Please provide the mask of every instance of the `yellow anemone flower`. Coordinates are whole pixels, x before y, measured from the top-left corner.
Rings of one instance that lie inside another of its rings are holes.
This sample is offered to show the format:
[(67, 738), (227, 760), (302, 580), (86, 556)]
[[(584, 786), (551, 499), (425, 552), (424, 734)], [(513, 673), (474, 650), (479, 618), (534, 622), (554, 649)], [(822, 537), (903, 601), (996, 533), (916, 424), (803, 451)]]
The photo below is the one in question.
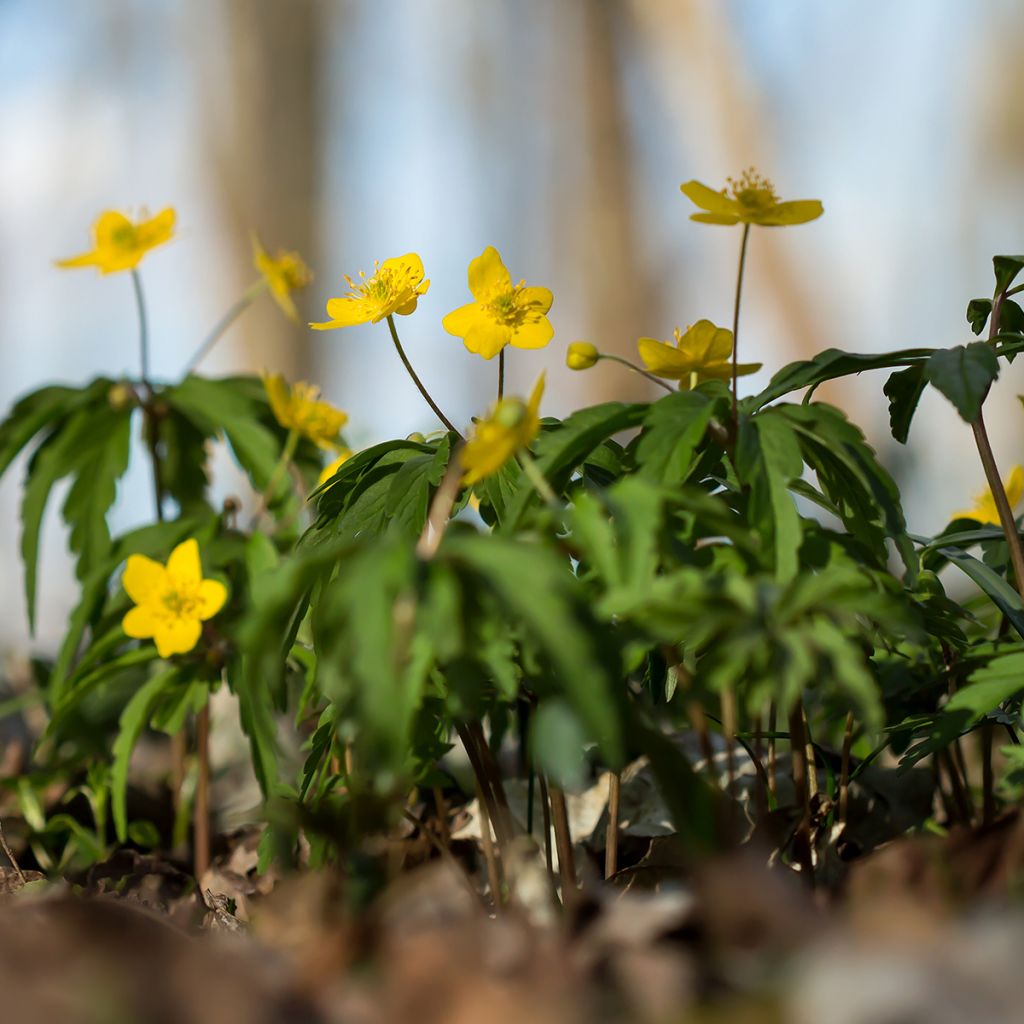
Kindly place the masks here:
[[(974, 497), (974, 503), (971, 508), (954, 513), (951, 519), (970, 519), (982, 524), (1000, 525), (999, 513), (991, 489), (987, 488)], [(1015, 464), (1003, 484), (1011, 510), (1016, 508), (1024, 494), (1024, 467)]]
[(146, 252), (170, 240), (173, 235), (176, 214), (173, 208), (168, 208), (151, 218), (145, 218), (133, 223), (128, 217), (118, 211), (105, 211), (94, 224), (94, 248), (90, 251), (74, 257), (56, 261), (57, 267), (68, 268), (95, 266), (103, 274), (133, 269), (137, 266)]
[(340, 467), (352, 457), (353, 453), (349, 448), (344, 447), (339, 450), (338, 456), (324, 467), (318, 479), (318, 486), (321, 486), (333, 477)]
[(513, 286), (511, 276), (495, 247), (488, 246), (480, 256), (471, 261), (468, 270), (468, 282), (474, 301), (451, 312), (443, 319), (442, 326), (450, 334), (462, 338), (467, 349), (487, 359), (494, 358), (507, 344), (526, 349), (537, 349), (546, 346), (553, 336), (553, 328), (546, 316), (553, 302), (552, 292), (542, 287), (526, 287), (523, 280)]
[(202, 630), (201, 623), (215, 616), (223, 606), (227, 597), (227, 588), (215, 579), (203, 579), (197, 540), (189, 539), (178, 545), (171, 554), (166, 566), (145, 556), (133, 555), (128, 557), (122, 581), (125, 590), (136, 605), (123, 617), (122, 626), (128, 636), (141, 639), (153, 639), (161, 658), (192, 651), (199, 640)]
[(313, 275), (299, 254), (293, 251), (278, 250), (272, 257), (264, 249), (258, 237), (254, 232), (251, 236), (254, 268), (261, 274), (274, 300), (287, 317), (293, 321), (298, 322), (298, 313), (290, 292), (305, 288), (312, 280)]
[(571, 343), (567, 351), (566, 361), (568, 368), (579, 371), (588, 369), (596, 365), (600, 358), (600, 354), (597, 348), (591, 343), (579, 341)]
[(465, 473), (462, 484), (469, 486), (496, 472), (519, 451), (527, 447), (540, 431), (539, 407), (544, 389), (544, 373), (538, 379), (528, 402), (515, 398), (506, 398), (496, 402), (485, 418), (476, 421), (474, 432), (461, 450), (460, 461)]
[(416, 309), (418, 298), (428, 291), (430, 280), (423, 280), (424, 270), (421, 258), (414, 252), (403, 256), (385, 260), (383, 264), (375, 264), (375, 272), (368, 280), (361, 271), (358, 282), (346, 275), (345, 279), (350, 289), (350, 295), (328, 299), (326, 309), (331, 321), (308, 324), (311, 328), (319, 330), (337, 329), (369, 322), (376, 323), (394, 314), (409, 315)]
[(329, 449), (337, 448), (337, 435), (348, 420), (346, 413), (319, 399), (319, 388), (302, 381), (290, 386), (281, 374), (263, 374), (263, 381), (271, 409), (278, 423), (284, 428), (306, 437), (322, 448)]
[[(703, 380), (712, 379), (729, 380), (732, 375), (731, 357), (733, 348), (733, 332), (719, 327), (707, 319), (702, 319), (682, 332), (677, 328), (674, 332), (675, 345), (650, 338), (639, 338), (638, 351), (649, 373), (662, 378), (686, 381), (691, 388)], [(756, 372), (762, 364), (738, 364), (737, 375), (746, 375)]]
[(690, 219), (704, 223), (731, 225), (739, 223), (767, 226), (783, 226), (805, 223), (820, 217), (824, 211), (820, 200), (780, 201), (771, 182), (757, 174), (755, 168), (749, 168), (737, 179), (727, 178), (727, 188), (717, 191), (694, 179), (681, 185), (681, 191), (704, 212), (692, 214)]

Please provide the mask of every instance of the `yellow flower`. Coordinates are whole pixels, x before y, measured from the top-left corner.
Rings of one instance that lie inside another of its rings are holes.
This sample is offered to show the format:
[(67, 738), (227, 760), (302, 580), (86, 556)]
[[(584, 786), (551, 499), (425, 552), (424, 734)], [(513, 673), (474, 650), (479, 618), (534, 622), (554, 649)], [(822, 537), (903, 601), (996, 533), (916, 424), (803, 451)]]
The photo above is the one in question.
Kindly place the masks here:
[[(678, 328), (674, 330), (675, 346), (650, 338), (639, 338), (638, 343), (639, 353), (648, 371), (658, 377), (688, 382), (690, 388), (705, 379), (729, 380), (732, 375), (731, 357), (733, 346), (733, 335), (730, 330), (718, 327), (708, 320), (702, 319), (682, 332)], [(738, 376), (756, 372), (763, 364), (738, 364)]]
[(154, 639), (160, 658), (187, 653), (196, 646), (202, 631), (201, 623), (215, 616), (223, 606), (227, 597), (227, 588), (217, 580), (203, 579), (197, 540), (189, 539), (178, 545), (171, 554), (166, 566), (145, 556), (131, 555), (127, 560), (122, 582), (125, 590), (137, 606), (125, 615), (122, 624), (125, 633), (132, 638)]
[(693, 179), (681, 185), (681, 191), (704, 212), (691, 215), (691, 220), (707, 223), (729, 225), (740, 223), (767, 226), (779, 226), (801, 224), (815, 219), (823, 214), (823, 204), (817, 200), (780, 201), (771, 182), (759, 176), (754, 168), (748, 168), (738, 180), (727, 178), (727, 188), (717, 191)]
[(146, 252), (168, 241), (172, 237), (175, 223), (175, 212), (173, 208), (167, 208), (152, 218), (140, 220), (135, 224), (121, 212), (105, 211), (97, 220), (94, 226), (94, 247), (91, 251), (72, 258), (57, 261), (57, 266), (64, 268), (95, 266), (103, 274), (133, 269), (137, 266)]
[(290, 292), (305, 288), (312, 280), (313, 274), (297, 252), (280, 250), (272, 257), (263, 248), (254, 232), (251, 237), (253, 249), (253, 261), (256, 269), (263, 277), (275, 302), (288, 318), (297, 323), (299, 317)]
[(468, 271), (468, 282), (474, 301), (451, 312), (443, 318), (442, 325), (447, 332), (463, 339), (467, 350), (490, 360), (508, 344), (525, 349), (543, 348), (553, 337), (553, 328), (546, 316), (554, 298), (548, 289), (540, 287), (526, 287), (522, 280), (514, 286), (497, 250), (489, 245), (480, 256), (471, 261)]
[(544, 388), (544, 374), (540, 375), (528, 402), (513, 398), (505, 398), (495, 404), (486, 417), (476, 422), (474, 432), (461, 451), (460, 460), (465, 473), (462, 484), (469, 486), (496, 472), (519, 451), (529, 445), (540, 431), (539, 407)]
[(318, 480), (318, 486), (321, 486), (333, 477), (340, 467), (352, 457), (353, 453), (349, 448), (344, 447), (339, 450), (338, 456), (324, 467)]
[(579, 341), (571, 343), (567, 351), (566, 363), (569, 368), (575, 370), (586, 370), (595, 365), (600, 360), (600, 353), (594, 345), (587, 342)]
[(383, 264), (375, 264), (375, 272), (368, 280), (361, 271), (359, 282), (346, 275), (345, 279), (350, 288), (350, 295), (328, 299), (326, 309), (331, 321), (309, 324), (311, 328), (319, 330), (335, 329), (369, 322), (376, 323), (394, 314), (409, 315), (416, 309), (418, 297), (427, 292), (430, 282), (423, 280), (424, 270), (421, 258), (413, 252), (403, 256), (386, 260)]
[[(970, 519), (982, 524), (1000, 525), (999, 513), (991, 489), (987, 488), (974, 497), (974, 503), (971, 508), (954, 513), (951, 519)], [(1003, 484), (1011, 510), (1015, 509), (1024, 495), (1024, 467), (1015, 464)]]
[(263, 382), (273, 414), (282, 427), (306, 437), (322, 448), (337, 448), (337, 435), (348, 420), (347, 414), (325, 402), (319, 400), (319, 388), (302, 381), (290, 386), (281, 374), (263, 374)]

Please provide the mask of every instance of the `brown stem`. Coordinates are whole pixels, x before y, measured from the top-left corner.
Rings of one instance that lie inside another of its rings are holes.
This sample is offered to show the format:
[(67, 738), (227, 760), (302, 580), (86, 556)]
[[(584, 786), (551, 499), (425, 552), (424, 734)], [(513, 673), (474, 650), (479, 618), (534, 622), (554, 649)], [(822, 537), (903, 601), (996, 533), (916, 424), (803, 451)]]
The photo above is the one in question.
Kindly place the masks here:
[(736, 711), (735, 696), (730, 686), (726, 688), (720, 693), (720, 706), (723, 732), (726, 743), (727, 785), (726, 790), (729, 795), (735, 797), (736, 764), (735, 759)]
[(195, 877), (200, 880), (209, 867), (210, 859), (209, 754), (210, 709), (208, 701), (196, 715), (196, 738), (197, 776), (194, 803), (194, 849), (193, 864)]
[(500, 828), (505, 836), (504, 842), (510, 841), (518, 831), (511, 814), (499, 767), (490, 748), (479, 720), (469, 723), (468, 729), (477, 746), (481, 764), (493, 793), (497, 816), (496, 829)]
[(504, 852), (511, 838), (504, 826), (504, 819), (499, 809), (498, 802), (493, 787), (493, 780), (484, 763), (476, 738), (475, 732), (462, 723), (456, 722), (456, 730), (469, 758), (480, 793), (489, 818), (494, 825), (496, 838), (500, 849)]
[(438, 825), (440, 836), (440, 841), (447, 850), (450, 846), (451, 838), (448, 817), (448, 810), (445, 798), (442, 790), (440, 786), (432, 786), (432, 792), (438, 821)]
[(543, 773), (538, 773), (538, 781), (540, 793), (543, 820), (546, 868), (553, 885), (554, 884), (553, 855), (551, 842), (552, 826), (550, 807), (550, 797), (546, 778)]
[(808, 786), (806, 754), (806, 738), (804, 730), (804, 716), (802, 702), (798, 702), (789, 715), (789, 724), (791, 755), (791, 770), (800, 818), (794, 837), (794, 856), (807, 883), (813, 887), (813, 859), (810, 840), (810, 802)]
[(951, 755), (951, 760), (957, 775), (957, 781), (960, 785), (962, 800), (966, 810), (966, 821), (969, 825), (975, 819), (975, 808), (970, 786), (970, 781), (965, 760), (961, 738), (957, 738), (950, 747)]
[(941, 753), (940, 758), (948, 776), (951, 790), (961, 821), (965, 824), (970, 825), (973, 815), (972, 808), (962, 780), (954, 759), (949, 748)]
[(848, 819), (849, 790), (850, 774), (850, 760), (853, 734), (854, 718), (853, 712), (849, 711), (846, 716), (844, 730), (839, 788), (838, 820), (841, 825), (845, 825)]
[(10, 863), (18, 878), (22, 884), (26, 884), (27, 880), (14, 855), (6, 840), (3, 830), (2, 822), (0, 822), (0, 848)]
[(812, 800), (818, 792), (818, 781), (816, 761), (816, 754), (805, 705), (803, 705), (803, 722), (805, 739), (807, 780), (808, 786), (808, 800)]
[(982, 414), (979, 410), (978, 417), (971, 426), (989, 487), (996, 505), (1002, 529), (1006, 538), (1018, 592), (1024, 598), (1024, 550), (1011, 507), (996, 464)]
[(491, 816), (488, 811), (488, 803), (485, 798), (479, 777), (476, 781), (476, 790), (477, 800), (480, 816), (481, 842), (493, 904), (496, 911), (500, 910), (502, 903), (502, 896), (501, 877), (491, 832)]
[(990, 720), (986, 720), (981, 727), (982, 767), (982, 797), (983, 801), (982, 820), (982, 825), (990, 825), (995, 817), (995, 803), (993, 761), (993, 726)]
[(767, 767), (768, 789), (773, 797), (777, 798), (776, 737), (777, 725), (777, 705), (772, 701), (769, 711), (768, 728)]
[(608, 821), (606, 831), (605, 869), (605, 878), (609, 879), (617, 873), (621, 784), (621, 774), (613, 771), (609, 776), (608, 807)]
[(559, 869), (562, 886), (562, 898), (563, 906), (570, 907), (574, 901), (577, 889), (577, 883), (571, 834), (564, 791), (556, 785), (549, 783), (549, 795), (552, 819), (559, 862)]

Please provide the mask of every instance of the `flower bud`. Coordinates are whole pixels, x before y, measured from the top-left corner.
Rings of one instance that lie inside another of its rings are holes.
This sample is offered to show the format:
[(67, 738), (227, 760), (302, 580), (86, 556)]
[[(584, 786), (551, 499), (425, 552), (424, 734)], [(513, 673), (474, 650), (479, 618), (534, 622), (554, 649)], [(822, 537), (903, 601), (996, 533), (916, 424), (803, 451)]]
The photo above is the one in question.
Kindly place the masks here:
[(132, 387), (124, 382), (113, 384), (108, 392), (108, 402), (113, 409), (120, 411), (131, 407), (138, 404), (138, 396)]
[(567, 351), (566, 363), (569, 368), (575, 370), (583, 370), (588, 369), (596, 364), (601, 356), (594, 344), (582, 341), (572, 342)]

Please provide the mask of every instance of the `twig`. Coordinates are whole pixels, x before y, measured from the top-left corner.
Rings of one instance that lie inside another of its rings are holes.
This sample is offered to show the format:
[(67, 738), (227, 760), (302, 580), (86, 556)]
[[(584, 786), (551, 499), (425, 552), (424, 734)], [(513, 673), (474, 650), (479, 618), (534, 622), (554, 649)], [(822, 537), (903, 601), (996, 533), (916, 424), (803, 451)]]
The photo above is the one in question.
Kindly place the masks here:
[(549, 797), (562, 886), (562, 902), (564, 907), (569, 908), (575, 899), (577, 883), (570, 827), (564, 793), (560, 787), (549, 783)]
[(608, 807), (608, 819), (606, 831), (605, 870), (605, 878), (610, 879), (616, 874), (618, 861), (619, 824), (621, 783), (621, 774), (613, 771), (609, 776)]
[(19, 865), (11, 849), (8, 844), (3, 831), (2, 821), (0, 821), (0, 848), (9, 861), (19, 880), (23, 885), (27, 883), (26, 877)]

